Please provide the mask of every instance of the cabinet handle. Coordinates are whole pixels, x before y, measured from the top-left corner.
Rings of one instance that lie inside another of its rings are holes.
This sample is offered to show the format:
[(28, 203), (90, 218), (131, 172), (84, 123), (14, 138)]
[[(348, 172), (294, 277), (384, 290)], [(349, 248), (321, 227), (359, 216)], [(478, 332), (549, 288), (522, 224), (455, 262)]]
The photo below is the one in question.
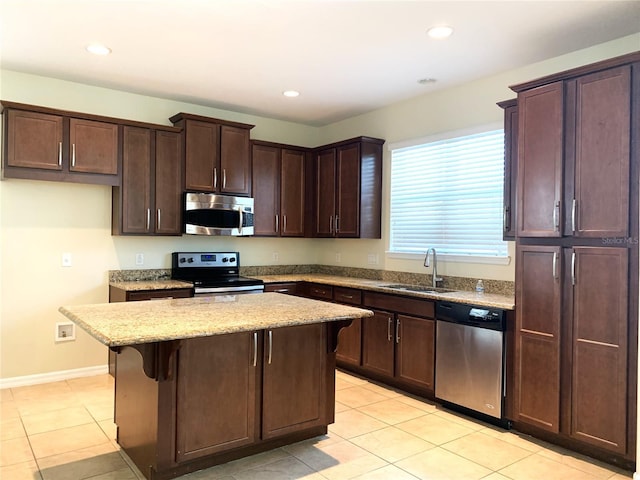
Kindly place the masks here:
[(509, 206), (505, 205), (504, 207), (503, 218), (503, 227), (505, 232), (508, 232), (510, 229), (510, 210)]
[(388, 320), (388, 327), (387, 338), (390, 343), (392, 340), (392, 335), (391, 331), (392, 325), (393, 322), (391, 317), (389, 317)]
[(553, 279), (557, 279), (557, 252), (554, 252), (553, 255), (552, 265), (552, 269)]
[(560, 227), (560, 203), (558, 200), (555, 204), (553, 212), (553, 219), (554, 227), (556, 231), (559, 231)]
[(161, 210), (159, 207), (157, 210), (157, 222), (156, 229), (159, 230), (161, 225)]
[(572, 285), (576, 286), (576, 269), (575, 271), (576, 256), (575, 251), (572, 252), (571, 269), (572, 270), (571, 275)]
[(577, 203), (575, 197), (572, 201), (572, 209), (571, 220), (572, 232), (576, 232), (576, 213)]
[(62, 166), (62, 142), (59, 142), (58, 160), (58, 165), (61, 166)]
[(213, 174), (213, 188), (216, 189), (217, 187), (217, 167), (214, 167)]
[(286, 289), (279, 289), (273, 290), (273, 292), (278, 293), (288, 293), (289, 291), (289, 290), (285, 288)]
[(331, 215), (330, 218), (330, 234), (333, 234), (333, 225), (334, 227), (333, 215)]
[(335, 233), (337, 234), (339, 231), (339, 217), (337, 214), (335, 217)]
[(150, 208), (148, 208), (147, 211), (146, 229), (148, 232), (150, 228)]
[(72, 167), (75, 167), (76, 163), (76, 148), (75, 144), (76, 143), (72, 144)]
[(279, 233), (279, 215), (275, 215), (275, 232), (278, 233)]
[(400, 340), (400, 319), (397, 319), (396, 322), (396, 343), (398, 344)]
[(223, 181), (222, 188), (225, 189), (226, 187), (226, 169), (223, 169)]
[(252, 363), (253, 367), (257, 367), (257, 360), (258, 340), (258, 333), (254, 331), (253, 336), (253, 361)]
[(283, 215), (283, 226), (282, 233), (286, 233), (287, 229), (287, 219), (286, 215)]
[(346, 299), (350, 299), (350, 300), (354, 298), (353, 295), (348, 295), (344, 294), (342, 295), (341, 296), (341, 297)]
[(271, 364), (272, 362), (272, 349), (273, 341), (272, 330), (269, 330), (268, 333), (268, 339), (269, 343), (268, 348), (268, 364)]

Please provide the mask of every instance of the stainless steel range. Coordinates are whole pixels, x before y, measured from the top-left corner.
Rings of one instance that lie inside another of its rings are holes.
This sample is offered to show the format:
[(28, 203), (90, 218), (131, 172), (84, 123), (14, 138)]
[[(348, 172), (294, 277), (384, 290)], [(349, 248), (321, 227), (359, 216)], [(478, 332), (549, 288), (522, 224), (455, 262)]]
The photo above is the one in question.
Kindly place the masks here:
[(262, 280), (239, 276), (240, 266), (240, 257), (239, 252), (173, 252), (172, 257), (172, 269), (171, 278), (173, 279), (191, 282), (194, 284), (194, 292), (195, 296), (214, 295), (223, 295), (253, 293), (262, 293), (264, 289), (264, 284)]

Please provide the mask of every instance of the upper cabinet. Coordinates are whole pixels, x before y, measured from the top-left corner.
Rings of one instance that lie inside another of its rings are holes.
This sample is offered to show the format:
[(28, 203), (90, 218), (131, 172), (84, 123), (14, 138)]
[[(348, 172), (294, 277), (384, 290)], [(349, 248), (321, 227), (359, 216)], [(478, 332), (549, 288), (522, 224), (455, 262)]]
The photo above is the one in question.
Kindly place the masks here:
[(3, 175), (7, 178), (23, 178), (28, 179), (118, 185), (120, 181), (119, 170), (120, 161), (119, 152), (119, 120), (71, 112), (67, 112), (41, 107), (6, 102), (2, 102), (4, 109), (4, 141)]
[(122, 186), (113, 188), (112, 215), (112, 234), (153, 235), (182, 235), (182, 200), (181, 177), (182, 173), (181, 148), (181, 137), (179, 129), (166, 126), (166, 130), (125, 126), (123, 130), (123, 163)]
[(334, 144), (319, 147), (314, 154), (314, 223), (313, 236), (320, 237), (364, 238), (381, 238), (382, 149), (383, 140), (366, 137), (359, 137)]
[(503, 239), (506, 241), (514, 241), (516, 228), (516, 192), (517, 170), (518, 128), (518, 110), (516, 98), (498, 103), (498, 104), (504, 111), (504, 185), (503, 208)]
[(252, 183), (255, 202), (254, 231), (256, 236), (281, 236), (300, 237), (305, 235), (305, 213), (306, 171), (307, 155), (306, 150), (296, 147), (259, 141), (253, 141), (252, 146)]
[(249, 134), (253, 125), (243, 124), (183, 113), (179, 113), (169, 119), (174, 125), (183, 129), (183, 134), (185, 165), (184, 190), (210, 192), (243, 196), (249, 196), (251, 191), (250, 147)]
[[(632, 90), (631, 83), (632, 64), (624, 64), (589, 72), (579, 73), (538, 86), (528, 84), (511, 87), (518, 92), (518, 160), (517, 235), (523, 237), (557, 237), (568, 236), (590, 238), (625, 237), (629, 234), (630, 163)], [(630, 55), (628, 63), (634, 59)]]

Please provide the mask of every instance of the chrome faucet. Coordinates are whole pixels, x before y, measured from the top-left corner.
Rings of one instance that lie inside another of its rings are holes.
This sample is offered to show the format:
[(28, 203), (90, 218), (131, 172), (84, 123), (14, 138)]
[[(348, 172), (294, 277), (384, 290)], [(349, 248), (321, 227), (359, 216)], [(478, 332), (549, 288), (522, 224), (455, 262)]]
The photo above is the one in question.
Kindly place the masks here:
[(425, 256), (424, 267), (430, 267), (429, 258), (429, 253), (432, 252), (433, 254), (433, 260), (432, 281), (432, 286), (434, 289), (437, 288), (437, 282), (442, 282), (443, 278), (437, 276), (437, 256), (435, 248), (430, 247), (427, 251)]

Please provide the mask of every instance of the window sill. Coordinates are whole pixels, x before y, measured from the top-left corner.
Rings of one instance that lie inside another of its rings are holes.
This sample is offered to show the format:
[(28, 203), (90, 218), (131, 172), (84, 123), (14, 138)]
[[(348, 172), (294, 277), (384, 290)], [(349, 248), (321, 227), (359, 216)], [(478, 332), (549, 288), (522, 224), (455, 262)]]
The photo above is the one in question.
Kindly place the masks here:
[[(461, 255), (450, 255), (437, 253), (437, 260), (444, 263), (452, 262), (453, 263), (488, 264), (499, 265), (509, 265), (511, 262), (511, 256), (502, 257)], [(387, 251), (386, 254), (387, 258), (416, 260), (417, 259), (425, 259), (425, 253), (402, 253)]]

